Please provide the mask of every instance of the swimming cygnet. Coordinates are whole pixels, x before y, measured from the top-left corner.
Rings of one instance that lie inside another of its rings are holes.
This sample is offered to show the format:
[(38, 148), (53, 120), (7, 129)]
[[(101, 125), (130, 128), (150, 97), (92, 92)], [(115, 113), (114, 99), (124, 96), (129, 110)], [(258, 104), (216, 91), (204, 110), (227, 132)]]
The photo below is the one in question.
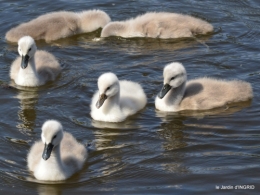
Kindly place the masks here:
[(95, 93), (92, 99), (91, 108), (91, 114), (92, 118), (99, 121), (112, 122), (119, 122), (123, 121), (130, 115), (132, 115), (143, 108), (146, 104), (147, 100), (146, 96), (141, 86), (137, 83), (130, 81), (125, 80), (119, 81), (116, 75), (112, 73), (104, 73), (99, 77), (98, 82), (98, 89), (100, 90)]
[(147, 13), (131, 19), (124, 21), (117, 21), (108, 23), (102, 30), (101, 37), (117, 36), (126, 37), (124, 38), (133, 37), (146, 37), (167, 39), (168, 38), (193, 37), (194, 35), (201, 34), (205, 34), (213, 31), (213, 26), (207, 22), (197, 18), (188, 15), (184, 15), (175, 13), (159, 12), (153, 12), (151, 13)]
[(205, 110), (224, 106), (227, 104), (236, 102), (249, 100), (253, 97), (253, 93), (252, 88), (250, 84), (246, 82), (238, 80), (220, 80), (212, 78), (207, 78), (207, 77), (191, 80), (186, 83), (187, 76), (186, 71), (182, 64), (177, 62), (169, 64), (165, 66), (163, 73), (164, 79), (164, 85), (162, 89), (158, 95), (155, 100), (155, 107), (159, 110), (163, 111), (174, 112), (184, 110)]
[(7, 40), (12, 42), (16, 42), (22, 37), (28, 35), (32, 37), (36, 40), (45, 39), (47, 42), (74, 35), (82, 33), (86, 33), (94, 31), (100, 28), (103, 28), (106, 24), (110, 22), (110, 18), (104, 11), (98, 10), (91, 10), (87, 11), (77, 12), (61, 11), (48, 13), (40, 16), (28, 22), (19, 25), (11, 29), (7, 32), (5, 36)]
[(48, 120), (43, 124), (42, 129), (41, 140), (34, 143), (29, 152), (27, 159), (28, 166), (29, 170), (33, 172), (34, 176), (39, 180), (50, 181), (55, 181), (64, 180), (68, 178), (76, 172), (82, 169), (83, 165), (86, 160), (88, 156), (88, 152), (86, 148), (83, 144), (78, 143), (76, 139), (68, 132), (63, 132), (63, 128), (59, 121), (53, 120)]
[(38, 50), (34, 41), (32, 37), (26, 36), (20, 39), (18, 43), (18, 51), (21, 57), (17, 57), (15, 61), (12, 63), (10, 71), (10, 77), (14, 80), (17, 85), (32, 87), (36, 86), (40, 86), (44, 84), (49, 81), (53, 81), (58, 75), (61, 71), (61, 67), (59, 63), (51, 53), (44, 51)]

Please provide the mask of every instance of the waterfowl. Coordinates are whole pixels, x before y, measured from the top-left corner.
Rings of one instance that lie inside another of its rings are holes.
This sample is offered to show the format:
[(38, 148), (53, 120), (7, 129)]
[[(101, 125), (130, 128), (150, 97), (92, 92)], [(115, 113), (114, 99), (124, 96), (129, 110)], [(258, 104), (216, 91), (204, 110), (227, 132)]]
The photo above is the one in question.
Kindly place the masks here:
[(36, 40), (44, 39), (48, 42), (59, 39), (82, 33), (86, 33), (94, 31), (105, 26), (111, 20), (109, 16), (103, 11), (99, 10), (91, 10), (87, 11), (77, 12), (63, 11), (53, 12), (42, 15), (28, 22), (23, 23), (11, 29), (7, 32), (5, 37), (8, 41), (12, 42), (16, 42), (22, 37), (28, 35), (32, 37)]
[(61, 71), (61, 67), (59, 63), (53, 55), (46, 51), (38, 50), (35, 43), (33, 38), (29, 36), (25, 36), (20, 39), (18, 43), (18, 51), (21, 57), (17, 57), (15, 61), (12, 63), (10, 71), (10, 77), (14, 80), (17, 85), (31, 87), (40, 86), (44, 84), (49, 81), (53, 81), (58, 75)]
[(32, 171), (36, 179), (46, 181), (55, 181), (64, 180), (68, 178), (83, 167), (83, 165), (87, 158), (88, 154), (86, 147), (82, 144), (78, 143), (76, 139), (68, 132), (64, 132), (61, 123), (55, 120), (48, 120), (43, 124), (42, 129), (41, 140), (34, 143), (29, 152), (27, 159), (28, 167), (30, 171)]
[(222, 80), (211, 78), (204, 77), (192, 80), (186, 82), (187, 78), (186, 70), (182, 64), (177, 62), (169, 64), (165, 66), (163, 73), (164, 79), (164, 85), (162, 89), (158, 95), (155, 100), (155, 105), (156, 109), (163, 111), (174, 112), (184, 110), (205, 110), (224, 106), (228, 104), (243, 101), (247, 101), (253, 97), (253, 91), (250, 83), (244, 81), (236, 80)]
[(201, 34), (206, 34), (213, 31), (213, 26), (207, 22), (198, 18), (192, 17), (192, 16), (174, 13), (160, 12), (150, 12), (128, 20), (122, 21), (117, 21), (108, 23), (102, 30), (101, 37), (118, 36), (127, 38), (132, 37), (146, 37), (167, 39), (168, 38), (193, 37), (194, 35)]
[(130, 81), (125, 80), (119, 81), (117, 77), (114, 73), (105, 73), (101, 75), (98, 79), (98, 91), (94, 95), (92, 99), (91, 108), (91, 117), (95, 120), (109, 122), (121, 122), (125, 120), (129, 116), (134, 114), (138, 111), (142, 109), (146, 105), (147, 99), (145, 94), (141, 86), (137, 83)]

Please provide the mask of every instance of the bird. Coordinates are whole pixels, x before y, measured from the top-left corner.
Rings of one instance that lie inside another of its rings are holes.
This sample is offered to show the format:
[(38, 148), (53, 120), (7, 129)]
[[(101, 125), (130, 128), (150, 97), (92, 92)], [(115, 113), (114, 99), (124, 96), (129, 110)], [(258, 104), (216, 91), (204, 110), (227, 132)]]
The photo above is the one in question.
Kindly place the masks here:
[(28, 169), (33, 172), (34, 175), (37, 180), (48, 181), (59, 181), (67, 179), (82, 168), (88, 156), (88, 152), (86, 147), (82, 144), (78, 142), (70, 133), (63, 131), (63, 127), (59, 121), (55, 120), (47, 120), (42, 126), (41, 140), (35, 142), (32, 146), (29, 152), (27, 157), (27, 161)]
[(91, 117), (95, 120), (99, 121), (112, 122), (120, 122), (124, 121), (127, 117), (136, 113), (140, 110), (144, 108), (147, 102), (146, 96), (140, 84), (127, 80), (123, 80), (119, 81), (116, 75), (112, 72), (108, 72), (101, 75), (98, 79), (98, 91), (93, 95), (91, 104), (90, 109), (91, 107)]
[(10, 78), (14, 80), (17, 85), (29, 87), (34, 87), (44, 85), (46, 82), (55, 80), (61, 71), (61, 66), (54, 56), (50, 53), (46, 51), (41, 50), (37, 50), (37, 47), (33, 38), (29, 36), (23, 36), (18, 42), (18, 52), (20, 56), (15, 59), (11, 65), (10, 72)]
[(116, 21), (108, 23), (101, 31), (101, 37), (118, 36), (126, 38), (135, 37), (145, 37), (166, 39), (171, 38), (192, 37), (198, 34), (205, 34), (209, 33), (213, 31), (213, 26), (209, 23), (201, 19), (186, 15), (176, 13), (160, 12), (149, 12), (142, 15), (137, 16), (136, 18), (132, 18), (124, 21)]
[(253, 98), (253, 92), (251, 84), (247, 82), (239, 80), (223, 80), (214, 78), (206, 77), (199, 78), (187, 81), (187, 76), (186, 71), (184, 67), (180, 62), (174, 62), (166, 65), (163, 72), (164, 82), (163, 87), (155, 99), (155, 108), (161, 111), (172, 112), (177, 112), (183, 110), (206, 110), (224, 106), (228, 104), (243, 101), (249, 100)]
[(89, 10), (87, 11), (77, 12), (65, 11), (49, 12), (51, 13), (44, 14), (34, 19), (27, 22), (21, 24), (11, 29), (7, 32), (5, 36), (6, 40), (12, 42), (16, 42), (22, 37), (28, 35), (32, 37), (36, 40), (44, 39), (47, 43), (58, 39), (67, 37), (78, 34), (91, 32), (104, 27), (107, 23), (111, 21), (110, 17), (104, 11), (98, 10)]

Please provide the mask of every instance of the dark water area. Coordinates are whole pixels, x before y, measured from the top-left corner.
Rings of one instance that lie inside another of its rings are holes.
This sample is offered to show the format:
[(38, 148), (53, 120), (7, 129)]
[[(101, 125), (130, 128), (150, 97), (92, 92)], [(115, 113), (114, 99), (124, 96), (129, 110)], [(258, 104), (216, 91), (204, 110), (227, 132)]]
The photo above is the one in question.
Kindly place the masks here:
[[(87, 1), (1, 1), (0, 14), (1, 19), (0, 44), (0, 84), (11, 84), (14, 88), (0, 87), (0, 108), (0, 194), (11, 194), (85, 194), (259, 194), (260, 190), (259, 170), (260, 166), (260, 108), (259, 99), (260, 55), (259, 51), (260, 37), (260, 2), (256, 0), (234, 0), (198, 1), (193, 0), (173, 1), (166, 0), (114, 1), (93, 0)], [(5, 41), (5, 33), (11, 28), (47, 12), (64, 10), (79, 11), (90, 9), (101, 9), (108, 13), (112, 20), (124, 20), (149, 11), (162, 11), (182, 13), (202, 18), (213, 24), (215, 30), (213, 34), (194, 38), (175, 39), (165, 40), (140, 38), (126, 39), (116, 37), (99, 40), (100, 30), (48, 43), (41, 41), (36, 42), (38, 48), (46, 50), (54, 54), (64, 68), (58, 79), (39, 88), (26, 88), (17, 86), (10, 80), (9, 73), (11, 63), (18, 56), (17, 45)], [(164, 113), (155, 110), (154, 100), (162, 85), (162, 72), (165, 64), (175, 61), (183, 63), (187, 70), (189, 79), (206, 76), (224, 79), (240, 79), (251, 83), (254, 91), (254, 97), (252, 101), (233, 104), (227, 107), (206, 111), (187, 111), (176, 113)], [(63, 125), (65, 130), (73, 134), (81, 143), (91, 142), (91, 151), (83, 169), (66, 181), (49, 183), (37, 181), (27, 168), (26, 157), (29, 149), (34, 142), (40, 138), (42, 123), (48, 119), (58, 119)], [(93, 93), (97, 90), (97, 78), (103, 73), (110, 71), (116, 73), (119, 79), (126, 79), (138, 82), (143, 86), (148, 98), (148, 105), (137, 114), (130, 117), (123, 123), (103, 123), (92, 120), (90, 116), (90, 104)], [(241, 185), (251, 185), (254, 189), (234, 189)], [(227, 190), (216, 189), (216, 186), (230, 186), (234, 188)]]

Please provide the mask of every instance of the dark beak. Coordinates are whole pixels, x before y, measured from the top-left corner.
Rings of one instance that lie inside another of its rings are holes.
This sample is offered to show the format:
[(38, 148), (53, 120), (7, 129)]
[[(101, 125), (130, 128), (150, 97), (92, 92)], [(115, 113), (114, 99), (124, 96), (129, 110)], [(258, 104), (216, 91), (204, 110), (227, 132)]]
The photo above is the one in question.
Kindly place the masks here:
[(104, 94), (101, 94), (98, 101), (97, 100), (96, 106), (98, 109), (102, 106), (104, 102), (107, 98), (108, 97)]
[(165, 84), (158, 95), (158, 96), (161, 100), (167, 93), (171, 88), (171, 87), (169, 84)]
[(26, 54), (27, 55), (23, 56), (22, 57), (21, 65), (22, 69), (25, 69), (28, 65), (29, 60), (29, 56)]
[(54, 146), (54, 145), (50, 143), (47, 145), (46, 143), (44, 149), (42, 156), (43, 159), (46, 160), (50, 157), (52, 150)]

